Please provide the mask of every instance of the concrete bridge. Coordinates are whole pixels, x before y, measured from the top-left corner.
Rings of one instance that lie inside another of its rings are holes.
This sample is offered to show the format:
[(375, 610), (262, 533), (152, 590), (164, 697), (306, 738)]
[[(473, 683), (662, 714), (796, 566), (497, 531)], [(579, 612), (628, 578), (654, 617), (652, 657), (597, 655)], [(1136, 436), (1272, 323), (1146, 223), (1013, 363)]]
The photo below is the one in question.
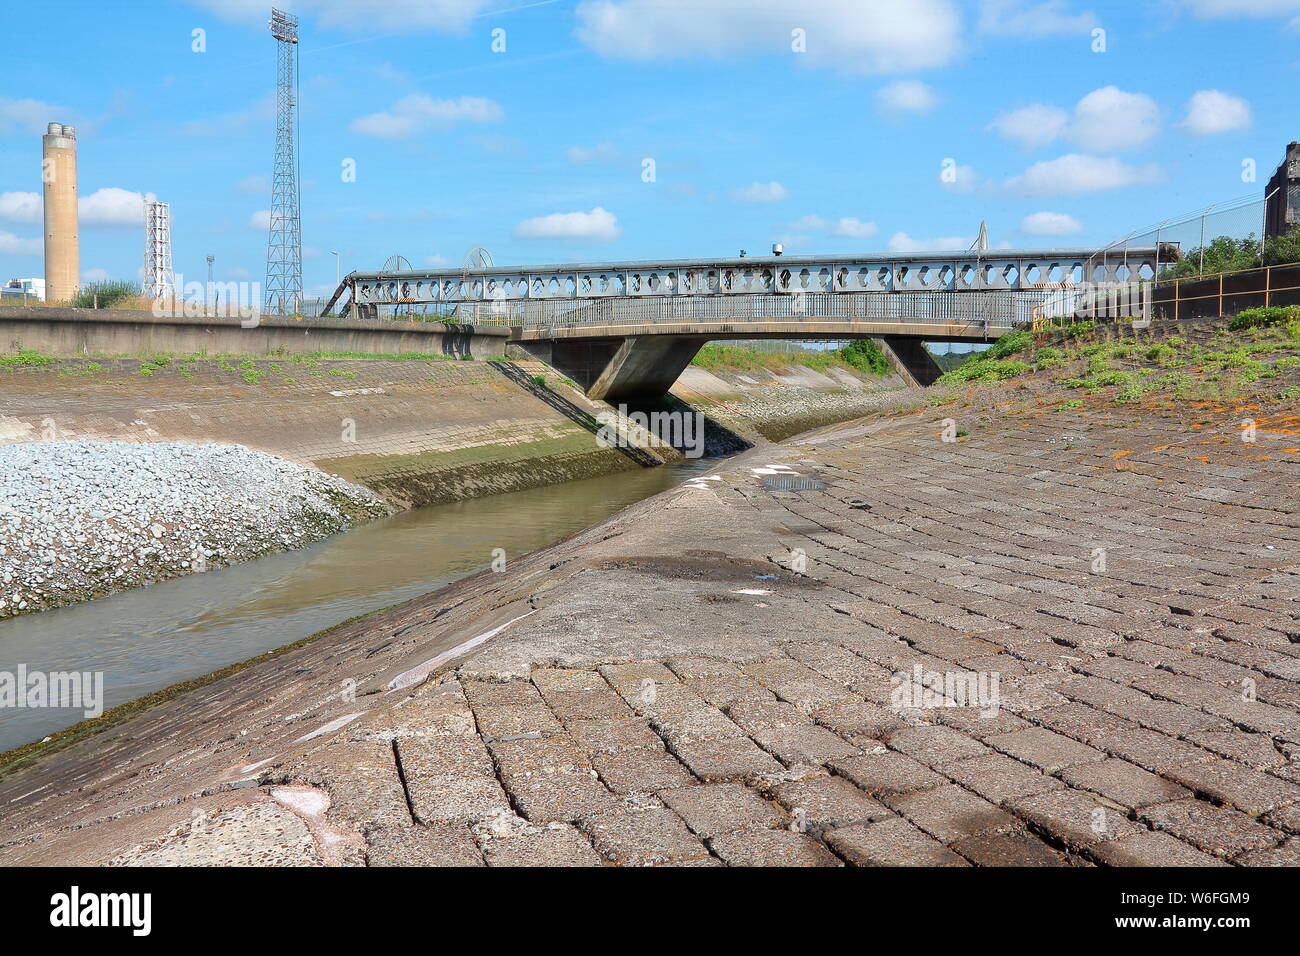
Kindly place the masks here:
[(927, 341), (989, 341), (1041, 315), (1045, 307), (1061, 308), (1063, 292), (1152, 279), (1165, 258), (1177, 256), (1168, 247), (1104, 248), (917, 253), (906, 256), (824, 256), (628, 262), (394, 272), (354, 272), (345, 277), (324, 309), (328, 311), (341, 301), (355, 318), (377, 318), (383, 310), (426, 311), (449, 322), (510, 327), (512, 342), (581, 383), (591, 397), (611, 400), (664, 394), (706, 341), (738, 338), (875, 338), (900, 373), (913, 384), (929, 385), (940, 373), (922, 344)]

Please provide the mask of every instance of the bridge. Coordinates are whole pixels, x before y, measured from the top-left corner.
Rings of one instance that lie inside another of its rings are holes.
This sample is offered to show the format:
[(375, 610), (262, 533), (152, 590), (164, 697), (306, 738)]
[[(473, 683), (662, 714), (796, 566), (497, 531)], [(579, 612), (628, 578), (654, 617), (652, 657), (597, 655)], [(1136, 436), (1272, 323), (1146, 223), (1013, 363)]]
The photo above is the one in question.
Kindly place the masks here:
[(513, 343), (577, 381), (591, 397), (611, 400), (664, 394), (703, 344), (711, 340), (743, 338), (873, 338), (911, 384), (929, 385), (940, 373), (922, 343), (929, 341), (990, 341), (1041, 316), (1045, 308), (1060, 309), (1072, 290), (1145, 282), (1179, 254), (1173, 246), (915, 253), (903, 256), (781, 256), (719, 259), (595, 263), (347, 274), (324, 308), (327, 313), (342, 301), (342, 309), (357, 317), (378, 318), (382, 309), (426, 312), (441, 320), (461, 324), (509, 326)]

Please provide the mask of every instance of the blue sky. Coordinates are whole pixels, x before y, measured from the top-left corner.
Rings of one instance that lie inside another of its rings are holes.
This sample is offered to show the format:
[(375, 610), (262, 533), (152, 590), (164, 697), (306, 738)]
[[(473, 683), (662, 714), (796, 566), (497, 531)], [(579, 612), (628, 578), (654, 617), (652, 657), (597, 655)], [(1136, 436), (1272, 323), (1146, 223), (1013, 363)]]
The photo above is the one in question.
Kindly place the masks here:
[[(1300, 0), (1131, 0), (1123, 3), (915, 0), (388, 0), (285, 0), (301, 20), (301, 157), (305, 286), (311, 295), (333, 286), (337, 249), (344, 269), (374, 269), (395, 252), (417, 265), (459, 264), (469, 246), (484, 245), (500, 264), (761, 254), (779, 239), (791, 253), (845, 253), (968, 245), (985, 218), (993, 245), (1066, 246), (1094, 244), (1210, 203), (1259, 192), (1300, 126)], [(78, 125), (83, 278), (139, 278), (143, 242), (139, 196), (150, 193), (172, 204), (174, 267), (188, 279), (202, 279), (212, 253), (218, 279), (262, 279), (274, 138), (275, 45), (265, 25), (270, 4), (245, 0), (174, 2), (45, 0), (40, 17), (60, 29), (57, 69), (38, 41), (37, 15), (12, 13), (0, 81), (0, 278), (40, 275), (40, 133), (50, 120)], [(1242, 181), (1247, 159), (1257, 163), (1257, 182)]]

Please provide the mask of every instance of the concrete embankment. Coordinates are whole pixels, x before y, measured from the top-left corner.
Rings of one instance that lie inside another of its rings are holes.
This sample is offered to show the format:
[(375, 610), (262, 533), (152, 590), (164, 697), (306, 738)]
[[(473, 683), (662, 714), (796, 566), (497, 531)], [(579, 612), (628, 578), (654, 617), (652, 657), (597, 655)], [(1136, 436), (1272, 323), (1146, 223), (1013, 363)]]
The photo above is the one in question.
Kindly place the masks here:
[[(1093, 398), (1063, 409), (1060, 390), (1002, 387), (909, 414), (879, 416), (759, 449), (554, 546), (220, 677), (0, 779), (2, 864), (837, 865), (1295, 865), (1300, 787), (1288, 758), (1300, 744), (1294, 643), (1300, 562), (1291, 450), (1297, 426), (1288, 406), (1266, 403), (1259, 445), (1242, 443), (1234, 406), (1140, 406)], [(899, 696), (898, 675), (983, 675), (983, 689), (959, 700)], [(943, 418), (963, 424), (961, 440), (943, 439)]]
[[(1028, 362), (983, 361), (988, 384), (919, 396), (905, 413), (877, 415), (755, 450), (555, 545), (224, 675), (157, 702), (13, 756), (0, 786), (0, 865), (200, 863), (496, 865), (1300, 865), (1300, 630), (1300, 508), (1295, 497), (1300, 339), (1244, 338), (1277, 349), (1226, 386), (1219, 365), (1242, 366), (1217, 335), (1214, 349), (1170, 338), (1167, 348), (1079, 341)], [(1099, 370), (1086, 392), (1075, 373), (1106, 361), (1129, 366)], [(1244, 440), (1243, 413), (1258, 427)]]
[[(683, 452), (648, 435), (622, 448), (599, 441), (600, 421), (616, 410), (587, 398), (546, 365), (425, 358), (396, 359), (319, 359), (302, 356), (277, 359), (56, 359), (29, 353), (6, 359), (0, 369), (0, 440), (15, 462), (42, 460), (41, 444), (95, 442), (243, 446), (375, 491), (398, 509), (484, 496), (681, 460)], [(172, 508), (169, 498), (197, 481), (170, 455), (152, 460), (153, 473), (135, 471), (141, 463), (124, 457), (114, 476), (90, 468), (93, 456), (71, 456), (68, 479), (76, 489), (96, 488), (107, 517), (122, 496), (133, 510), (130, 527), (163, 524), (168, 548), (136, 541), (131, 560), (110, 561), (111, 549), (88, 577), (76, 549), (41, 567), (12, 569), (13, 580), (5, 582), (7, 611), (24, 613), (191, 571), (193, 550), (221, 530), (205, 526), (204, 512)], [(781, 376), (769, 372), (720, 377), (694, 368), (683, 378), (680, 394), (655, 407), (705, 414), (705, 453), (728, 454), (810, 422), (841, 420), (875, 406), (891, 381), (857, 376), (839, 369), (824, 373), (796, 368)], [(98, 535), (94, 521), (66, 510), (42, 512), (43, 525), (21, 524), (8, 529), (11, 553), (44, 552), (48, 535)], [(273, 511), (263, 511), (273, 530), (261, 543), (219, 548), (206, 563), (211, 567), (305, 544), (358, 518), (315, 523), (313, 534), (283, 531)], [(268, 503), (274, 485), (258, 488), (253, 470), (246, 485), (228, 486), (208, 475), (205, 489), (248, 504), (239, 520), (258, 526), (256, 502)], [(22, 468), (5, 471), (5, 485), (20, 481)], [(50, 500), (50, 510), (67, 502)]]
[(313, 318), (309, 321), (290, 316), (231, 316), (173, 315), (155, 316), (152, 312), (130, 309), (83, 309), (44, 307), (0, 307), (0, 342), (13, 351), (23, 349), (49, 355), (135, 355), (204, 353), (277, 356), (326, 352), (350, 352), (377, 355), (395, 355), (405, 353), (439, 353), (483, 359), (503, 356), (509, 330), (501, 327), (477, 327), (398, 319)]

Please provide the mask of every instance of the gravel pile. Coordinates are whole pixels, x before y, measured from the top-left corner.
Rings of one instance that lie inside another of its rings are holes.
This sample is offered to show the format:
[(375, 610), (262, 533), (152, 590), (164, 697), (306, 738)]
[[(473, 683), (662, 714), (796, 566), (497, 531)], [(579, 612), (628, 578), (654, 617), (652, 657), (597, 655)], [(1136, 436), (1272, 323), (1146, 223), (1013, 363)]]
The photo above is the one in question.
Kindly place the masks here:
[(239, 446), (211, 444), (64, 441), (0, 445), (0, 618), (61, 606), (186, 573), (213, 569), (270, 553), (292, 550), (392, 511), (385, 501), (365, 488), (278, 457)]

